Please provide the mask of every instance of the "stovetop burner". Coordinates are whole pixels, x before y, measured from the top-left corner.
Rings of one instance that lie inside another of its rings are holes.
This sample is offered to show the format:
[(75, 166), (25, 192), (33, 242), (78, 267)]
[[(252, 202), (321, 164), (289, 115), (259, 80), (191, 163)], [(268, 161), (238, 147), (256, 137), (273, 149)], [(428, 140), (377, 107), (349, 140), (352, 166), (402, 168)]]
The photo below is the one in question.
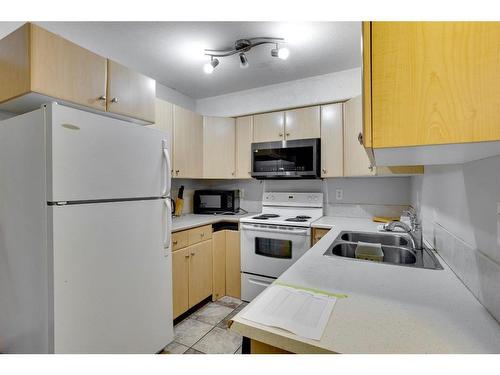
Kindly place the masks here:
[(276, 218), (280, 216), (276, 214), (261, 214), (261, 215), (253, 217), (252, 219), (266, 220), (270, 218)]
[(295, 217), (293, 218), (289, 218), (285, 219), (285, 221), (294, 222), (307, 222), (308, 220), (307, 218)]
[(296, 218), (299, 219), (311, 219), (311, 216), (303, 215), (297, 215)]

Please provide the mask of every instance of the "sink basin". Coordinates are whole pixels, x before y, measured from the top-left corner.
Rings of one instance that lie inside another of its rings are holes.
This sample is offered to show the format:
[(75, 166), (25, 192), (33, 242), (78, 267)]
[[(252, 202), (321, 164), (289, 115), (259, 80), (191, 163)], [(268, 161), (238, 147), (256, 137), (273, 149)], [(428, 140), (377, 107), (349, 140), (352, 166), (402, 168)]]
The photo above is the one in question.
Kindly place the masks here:
[(409, 247), (409, 243), (407, 238), (403, 237), (403, 235), (379, 233), (353, 232), (342, 232), (341, 236), (341, 240), (351, 242), (363, 242), (374, 243), (383, 245), (396, 246), (400, 246)]
[(384, 255), (382, 261), (373, 263), (381, 263), (418, 268), (433, 269), (443, 269), (438, 260), (431, 250), (426, 248), (419, 250), (413, 249), (412, 243), (409, 239), (408, 235), (388, 233), (377, 233), (349, 231), (344, 231), (340, 233), (332, 244), (324, 254), (325, 256), (336, 257), (341, 257), (363, 262), (368, 262), (365, 260), (356, 258), (355, 252), (358, 242), (364, 242), (380, 244)]
[[(415, 264), (417, 259), (414, 252), (402, 247), (382, 246), (382, 250), (384, 254), (383, 260), (382, 262), (397, 264)], [(354, 243), (341, 242), (336, 244), (331, 250), (331, 253), (338, 256), (351, 258), (355, 258), (355, 250), (358, 244)]]

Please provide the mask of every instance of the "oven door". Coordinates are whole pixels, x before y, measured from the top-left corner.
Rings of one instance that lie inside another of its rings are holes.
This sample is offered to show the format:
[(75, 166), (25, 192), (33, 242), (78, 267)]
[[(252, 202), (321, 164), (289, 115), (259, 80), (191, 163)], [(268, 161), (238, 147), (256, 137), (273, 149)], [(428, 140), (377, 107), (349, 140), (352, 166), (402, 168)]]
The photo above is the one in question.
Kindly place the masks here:
[(245, 224), (241, 224), (241, 266), (242, 272), (277, 278), (310, 248), (311, 235), (310, 228), (271, 225), (253, 224)]
[(283, 142), (274, 142), (252, 143), (252, 177), (259, 179), (281, 179), (320, 178), (320, 139), (305, 139), (303, 140), (295, 140)]

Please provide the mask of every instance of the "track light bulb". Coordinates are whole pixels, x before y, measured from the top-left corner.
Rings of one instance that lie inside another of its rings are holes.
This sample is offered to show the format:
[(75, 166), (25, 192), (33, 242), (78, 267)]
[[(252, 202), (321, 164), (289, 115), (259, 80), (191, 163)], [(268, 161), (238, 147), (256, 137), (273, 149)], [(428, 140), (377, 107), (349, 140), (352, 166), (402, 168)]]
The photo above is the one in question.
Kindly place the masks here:
[(204, 73), (207, 74), (212, 74), (215, 68), (219, 63), (219, 60), (216, 58), (211, 57), (211, 61), (208, 63), (204, 64), (203, 69)]
[(249, 65), (248, 60), (246, 54), (242, 52), (242, 53), (239, 54), (240, 62), (240, 67), (243, 68), (247, 68)]
[(279, 48), (277, 53), (277, 57), (283, 60), (285, 60), (289, 57), (290, 53), (289, 49), (285, 47), (283, 48)]

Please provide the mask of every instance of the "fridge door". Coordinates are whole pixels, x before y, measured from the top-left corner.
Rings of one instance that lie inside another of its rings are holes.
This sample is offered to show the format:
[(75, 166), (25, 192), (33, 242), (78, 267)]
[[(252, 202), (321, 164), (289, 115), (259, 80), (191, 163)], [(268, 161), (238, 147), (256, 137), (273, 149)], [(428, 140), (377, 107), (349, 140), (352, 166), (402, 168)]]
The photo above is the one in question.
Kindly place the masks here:
[(170, 168), (167, 161), (168, 153), (163, 151), (167, 146), (167, 134), (162, 131), (52, 103), (45, 108), (46, 119), (47, 141), (48, 201), (76, 201), (165, 196), (169, 194), (168, 187)]
[(53, 262), (54, 286), (54, 347), (56, 353), (156, 353), (173, 340), (171, 256), (170, 249), (164, 247), (165, 233), (169, 213), (163, 199), (157, 200), (101, 203), (60, 206), (49, 206), (49, 213), (52, 223)]

